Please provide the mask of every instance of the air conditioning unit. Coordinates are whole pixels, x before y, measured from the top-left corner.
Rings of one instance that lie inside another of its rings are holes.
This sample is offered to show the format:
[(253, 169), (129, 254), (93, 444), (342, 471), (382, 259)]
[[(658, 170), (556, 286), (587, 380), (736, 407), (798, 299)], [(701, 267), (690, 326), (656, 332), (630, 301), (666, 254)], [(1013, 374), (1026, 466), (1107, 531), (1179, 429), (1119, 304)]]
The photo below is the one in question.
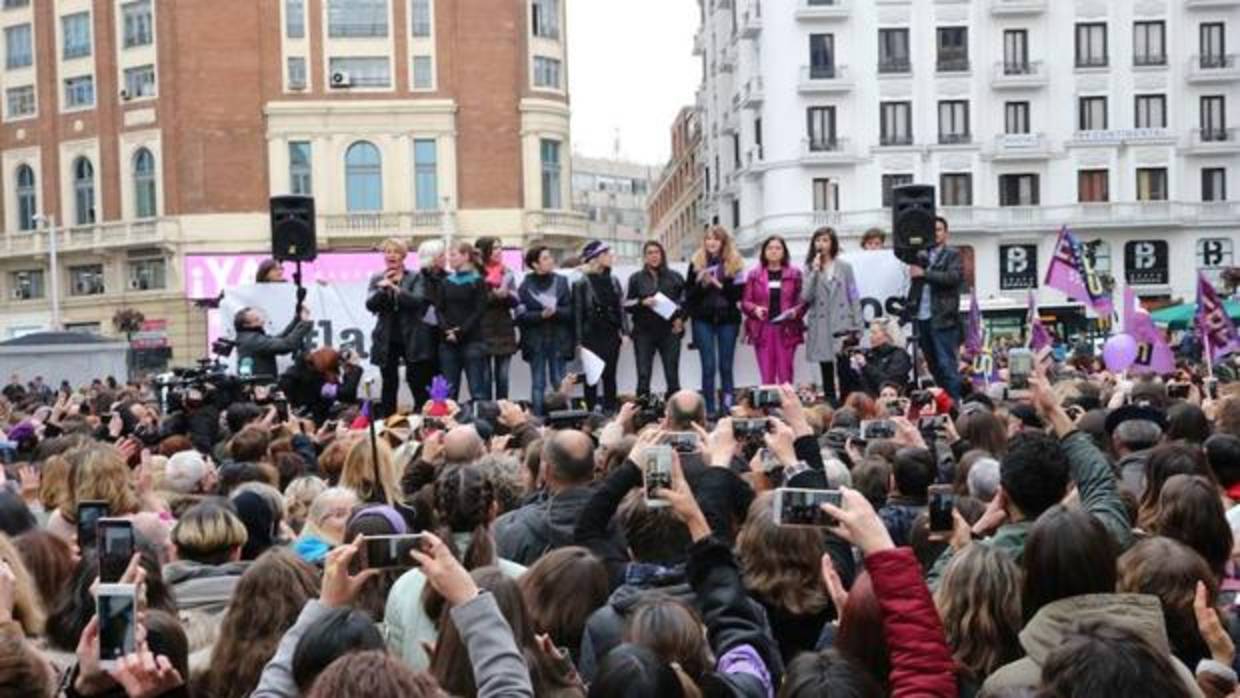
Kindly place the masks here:
[(119, 95), (121, 100), (127, 101), (131, 99), (131, 95), (128, 89), (120, 89)]
[(144, 290), (141, 281), (137, 278), (130, 278), (129, 281), (129, 286), (130, 290)]
[(332, 88), (345, 88), (353, 86), (352, 79), (350, 74), (346, 71), (334, 71), (330, 77), (330, 84)]

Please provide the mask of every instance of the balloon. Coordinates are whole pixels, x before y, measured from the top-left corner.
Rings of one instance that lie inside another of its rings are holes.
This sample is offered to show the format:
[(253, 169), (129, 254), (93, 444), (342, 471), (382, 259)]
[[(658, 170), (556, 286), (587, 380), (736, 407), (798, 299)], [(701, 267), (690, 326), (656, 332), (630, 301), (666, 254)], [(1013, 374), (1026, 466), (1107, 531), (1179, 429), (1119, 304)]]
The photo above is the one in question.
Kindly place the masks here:
[(1102, 355), (1105, 365), (1109, 371), (1119, 373), (1130, 367), (1136, 360), (1138, 351), (1138, 345), (1135, 339), (1129, 334), (1118, 334), (1109, 338), (1104, 345)]

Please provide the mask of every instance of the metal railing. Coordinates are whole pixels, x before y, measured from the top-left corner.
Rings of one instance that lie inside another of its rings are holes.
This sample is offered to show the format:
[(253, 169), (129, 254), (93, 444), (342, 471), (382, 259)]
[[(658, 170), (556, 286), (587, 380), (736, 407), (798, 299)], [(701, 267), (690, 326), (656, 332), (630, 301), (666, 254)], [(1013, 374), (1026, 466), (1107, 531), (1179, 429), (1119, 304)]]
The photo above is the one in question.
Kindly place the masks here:
[(940, 133), (938, 136), (938, 143), (942, 145), (949, 145), (968, 144), (972, 142), (972, 137), (971, 133)]
[(970, 62), (968, 56), (944, 56), (938, 58), (936, 62), (936, 71), (940, 73), (953, 72), (968, 72), (970, 69)]
[(412, 232), (420, 230), (440, 230), (442, 223), (443, 211), (410, 211), (408, 212), (358, 212), (342, 214), (326, 214), (318, 217), (319, 224), (327, 236), (379, 236)]

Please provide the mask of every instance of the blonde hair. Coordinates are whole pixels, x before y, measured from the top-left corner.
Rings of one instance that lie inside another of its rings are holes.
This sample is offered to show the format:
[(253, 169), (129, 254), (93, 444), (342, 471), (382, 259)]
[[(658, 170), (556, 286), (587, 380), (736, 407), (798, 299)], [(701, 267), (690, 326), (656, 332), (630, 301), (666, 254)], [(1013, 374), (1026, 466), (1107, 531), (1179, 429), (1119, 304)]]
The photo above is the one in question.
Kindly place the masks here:
[(70, 468), (69, 478), (74, 484), (69, 496), (61, 504), (63, 514), (69, 520), (75, 520), (77, 502), (95, 500), (107, 502), (109, 516), (121, 516), (138, 512), (140, 503), (130, 481), (130, 470), (118, 451), (112, 446), (98, 444), (77, 449), (66, 455)]
[(317, 537), (335, 545), (339, 545), (342, 541), (322, 529), (321, 525), (335, 504), (343, 500), (348, 502), (348, 506), (352, 508), (358, 504), (357, 494), (352, 489), (345, 487), (332, 487), (323, 490), (316, 496), (309, 507), (304, 526), (301, 533), (302, 537)]
[(327, 489), (327, 485), (325, 481), (315, 475), (304, 475), (291, 481), (283, 492), (285, 507), (285, 519), (293, 530), (299, 532), (306, 523), (312, 503), (321, 493)]
[(380, 245), (380, 251), (384, 253), (391, 251), (396, 251), (406, 256), (409, 252), (409, 247), (406, 242), (398, 238), (386, 238)]
[(955, 660), (979, 681), (1021, 655), (1018, 634), (1023, 625), (1021, 601), (1022, 571), (1008, 555), (989, 546), (975, 545), (968, 546), (954, 557), (946, 570), (935, 599)]
[(195, 505), (183, 514), (172, 530), (172, 539), (177, 549), (178, 557), (208, 564), (224, 564), (234, 549), (240, 549), (248, 540), (248, 533), (243, 523), (232, 511), (222, 504), (208, 500)]
[(690, 259), (695, 269), (701, 270), (707, 266), (707, 255), (705, 247), (705, 240), (712, 237), (721, 240), (721, 254), (725, 274), (729, 277), (735, 277), (744, 269), (744, 260), (737, 251), (732, 239), (724, 227), (720, 225), (714, 225), (706, 230), (702, 244)]
[(47, 615), (37, 587), (33, 578), (12, 541), (7, 535), (0, 533), (0, 559), (7, 563), (13, 573), (15, 580), (13, 619), (21, 625), (26, 636), (31, 637), (42, 635), (45, 629)]
[(358, 439), (351, 446), (345, 459), (339, 482), (340, 485), (353, 489), (361, 500), (369, 502), (376, 501), (376, 496), (381, 494), (383, 502), (390, 505), (400, 501), (401, 497), (399, 478), (390, 446), (384, 440), (377, 440), (374, 450), (378, 457), (378, 470), (380, 482), (376, 486), (375, 477), (376, 469), (370, 440), (366, 439)]
[(885, 317), (875, 318), (871, 323), (871, 327), (877, 326), (887, 335), (890, 344), (896, 347), (903, 349), (906, 344), (902, 329), (898, 320), (891, 316), (883, 316)]

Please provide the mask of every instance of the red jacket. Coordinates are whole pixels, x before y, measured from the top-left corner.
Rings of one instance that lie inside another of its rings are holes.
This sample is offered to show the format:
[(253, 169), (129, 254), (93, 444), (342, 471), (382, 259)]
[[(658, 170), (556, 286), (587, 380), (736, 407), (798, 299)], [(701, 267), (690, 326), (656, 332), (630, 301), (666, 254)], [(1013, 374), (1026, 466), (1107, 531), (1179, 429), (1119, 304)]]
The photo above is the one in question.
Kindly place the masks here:
[(865, 568), (870, 574), (875, 594), (883, 614), (883, 628), (891, 662), (891, 670), (889, 678), (890, 696), (896, 698), (908, 696), (954, 698), (958, 696), (954, 662), (941, 621), (928, 589), (922, 578), (920, 566), (910, 548), (903, 547), (871, 554), (865, 558)]

